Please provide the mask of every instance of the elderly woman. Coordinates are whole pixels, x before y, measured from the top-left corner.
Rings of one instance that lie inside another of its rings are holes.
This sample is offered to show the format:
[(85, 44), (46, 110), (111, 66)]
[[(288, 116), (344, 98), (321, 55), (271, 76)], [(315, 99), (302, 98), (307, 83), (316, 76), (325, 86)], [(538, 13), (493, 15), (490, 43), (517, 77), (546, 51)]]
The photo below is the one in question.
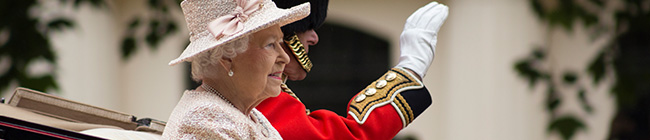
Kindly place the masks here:
[(170, 66), (186, 61), (191, 62), (193, 79), (202, 83), (200, 87), (193, 90), (185, 91), (170, 117), (162, 136), (167, 139), (281, 139), (278, 133), (261, 113), (254, 108), (266, 98), (277, 96), (280, 92), (281, 77), (284, 67), (290, 60), (280, 45), (283, 37), (280, 26), (302, 19), (309, 14), (309, 4), (305, 3), (288, 9), (280, 9), (270, 0), (185, 0), (181, 4), (190, 32), (190, 44), (179, 57), (171, 61)]

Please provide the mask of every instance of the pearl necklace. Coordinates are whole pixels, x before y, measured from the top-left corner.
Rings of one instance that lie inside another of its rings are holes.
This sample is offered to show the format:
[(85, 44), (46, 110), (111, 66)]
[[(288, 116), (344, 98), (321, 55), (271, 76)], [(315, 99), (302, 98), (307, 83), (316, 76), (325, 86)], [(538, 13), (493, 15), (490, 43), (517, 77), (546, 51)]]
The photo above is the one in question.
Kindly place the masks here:
[(207, 91), (211, 93), (213, 93), (220, 97), (221, 98), (226, 102), (231, 105), (234, 106), (230, 101), (217, 91), (208, 85), (206, 84), (202, 84), (201, 87)]

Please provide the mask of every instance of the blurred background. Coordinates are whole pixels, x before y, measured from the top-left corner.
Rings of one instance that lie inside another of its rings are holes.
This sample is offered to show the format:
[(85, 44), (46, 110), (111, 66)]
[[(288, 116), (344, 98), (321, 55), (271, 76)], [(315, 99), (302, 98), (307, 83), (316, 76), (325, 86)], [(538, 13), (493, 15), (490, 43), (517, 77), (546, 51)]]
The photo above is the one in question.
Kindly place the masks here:
[[(435, 59), (424, 80), (433, 97), (434, 104), (394, 139), (453, 140), (484, 139), (491, 140), (542, 140), (650, 139), (650, 0), (442, 0), (450, 9), (448, 18), (439, 33)], [(72, 100), (131, 114), (166, 121), (184, 90), (194, 88), (189, 76), (188, 64), (168, 66), (170, 60), (177, 57), (189, 42), (183, 15), (176, 0), (0, 0), (0, 95), (8, 99), (15, 88), (20, 86), (46, 92)], [(344, 116), (348, 99), (395, 64), (399, 55), (399, 37), (406, 19), (410, 14), (431, 1), (419, 0), (330, 0), (328, 17), (324, 26), (317, 30), (321, 43), (309, 49), (314, 65), (313, 71), (305, 81), (288, 83), (310, 110), (328, 109)]]

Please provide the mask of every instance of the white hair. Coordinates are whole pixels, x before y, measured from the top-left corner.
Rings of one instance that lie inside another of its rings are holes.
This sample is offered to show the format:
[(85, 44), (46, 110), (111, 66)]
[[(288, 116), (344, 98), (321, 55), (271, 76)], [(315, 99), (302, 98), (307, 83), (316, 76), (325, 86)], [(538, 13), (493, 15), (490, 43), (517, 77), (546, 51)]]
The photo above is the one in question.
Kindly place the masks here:
[(218, 66), (220, 58), (233, 58), (237, 56), (237, 54), (244, 52), (248, 49), (249, 41), (252, 37), (252, 34), (244, 37), (228, 43), (222, 45), (214, 48), (210, 50), (202, 52), (198, 54), (191, 59), (191, 69), (192, 79), (195, 81), (200, 82), (207, 77), (212, 77), (216, 73), (220, 70), (213, 67)]

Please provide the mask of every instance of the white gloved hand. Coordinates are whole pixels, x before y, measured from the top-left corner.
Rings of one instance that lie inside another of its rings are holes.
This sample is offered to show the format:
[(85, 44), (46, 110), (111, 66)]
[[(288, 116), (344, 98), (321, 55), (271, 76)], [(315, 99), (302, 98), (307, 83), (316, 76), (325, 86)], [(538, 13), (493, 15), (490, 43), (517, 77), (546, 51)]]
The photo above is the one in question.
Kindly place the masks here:
[(448, 7), (442, 4), (436, 2), (432, 2), (420, 8), (411, 15), (406, 21), (403, 32), (400, 37), (400, 49), (401, 51), (399, 61), (395, 67), (403, 67), (411, 70), (420, 76), (423, 79), (433, 59), (437, 40), (437, 35), (440, 28), (442, 26), (448, 15)]

